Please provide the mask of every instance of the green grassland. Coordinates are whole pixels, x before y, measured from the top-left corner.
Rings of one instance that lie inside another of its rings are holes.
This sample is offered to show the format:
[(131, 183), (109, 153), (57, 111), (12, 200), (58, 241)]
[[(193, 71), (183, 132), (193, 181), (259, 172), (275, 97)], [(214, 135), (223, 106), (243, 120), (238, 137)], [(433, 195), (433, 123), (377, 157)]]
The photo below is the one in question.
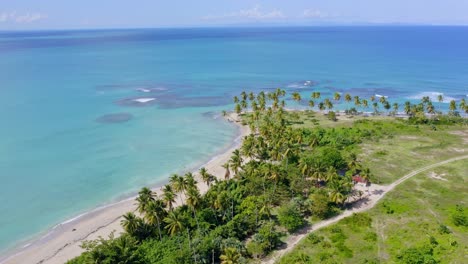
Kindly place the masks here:
[(339, 116), (337, 121), (331, 121), (323, 114), (307, 111), (303, 112), (287, 112), (289, 123), (295, 128), (306, 127), (340, 128), (353, 127), (373, 130), (375, 134), (384, 134), (384, 137), (374, 137), (370, 140), (364, 140), (357, 151), (359, 158), (364, 166), (369, 168), (374, 174), (373, 181), (377, 183), (388, 184), (398, 179), (411, 170), (454, 157), (462, 155), (468, 150), (468, 127), (464, 125), (410, 125), (404, 120), (386, 116), (347, 116), (343, 114)]
[[(468, 188), (466, 181), (468, 177), (468, 161), (462, 160), (424, 172), (403, 183), (390, 192), (372, 209), (365, 213), (356, 214), (333, 225), (310, 234), (291, 252), (282, 258), (278, 263), (463, 263), (468, 256), (467, 198)], [(377, 134), (386, 135), (364, 140), (356, 151), (362, 163), (373, 171), (373, 182), (388, 184), (403, 176), (412, 170), (454, 157), (466, 154), (468, 149), (468, 131), (466, 125), (439, 125), (435, 127), (431, 125), (411, 125), (404, 121), (388, 117), (370, 117), (365, 121), (357, 121), (363, 117), (338, 117), (338, 121), (331, 121), (321, 114), (309, 112), (296, 112), (296, 114), (287, 113), (290, 124), (296, 127), (331, 127), (338, 129), (345, 127), (360, 127), (364, 129), (371, 129)]]
[[(357, 214), (351, 217), (344, 219), (336, 224), (311, 234), (306, 238), (290, 253), (281, 259), (279, 263), (465, 263), (468, 247), (467, 224), (466, 219), (468, 215), (466, 192), (468, 193), (467, 179), (468, 163), (462, 160), (420, 174), (398, 186), (379, 202), (377, 206), (366, 213)], [(454, 217), (461, 212), (456, 211), (457, 205), (465, 209), (462, 214), (465, 220), (464, 225), (455, 222)], [(410, 257), (414, 262), (402, 258), (405, 253), (410, 254), (413, 250), (415, 255)], [(418, 254), (428, 255), (422, 262), (418, 262)]]

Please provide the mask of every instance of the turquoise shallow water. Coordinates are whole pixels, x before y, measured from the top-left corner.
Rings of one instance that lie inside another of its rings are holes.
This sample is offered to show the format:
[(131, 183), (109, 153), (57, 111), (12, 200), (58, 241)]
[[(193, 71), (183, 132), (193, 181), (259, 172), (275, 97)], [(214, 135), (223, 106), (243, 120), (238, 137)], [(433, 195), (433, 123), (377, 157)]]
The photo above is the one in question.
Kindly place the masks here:
[[(229, 108), (230, 98), (242, 90), (272, 89), (278, 87), (301, 92), (306, 97), (315, 89), (325, 94), (348, 91), (363, 96), (378, 94), (388, 96), (390, 100), (401, 101), (444, 92), (446, 99), (466, 97), (468, 91), (468, 27), (328, 27), (323, 28), (199, 29), (110, 30), (106, 31), (0, 32), (0, 213), (0, 250), (4, 250), (80, 213), (131, 194), (143, 186), (162, 183), (170, 173), (187, 170), (209, 160), (211, 156), (228, 146), (237, 133), (234, 127), (220, 120), (218, 112)], [(149, 103), (137, 103), (134, 99), (154, 98)], [(304, 84), (307, 79), (317, 84), (312, 87)], [(125, 112), (117, 117), (105, 115)]]

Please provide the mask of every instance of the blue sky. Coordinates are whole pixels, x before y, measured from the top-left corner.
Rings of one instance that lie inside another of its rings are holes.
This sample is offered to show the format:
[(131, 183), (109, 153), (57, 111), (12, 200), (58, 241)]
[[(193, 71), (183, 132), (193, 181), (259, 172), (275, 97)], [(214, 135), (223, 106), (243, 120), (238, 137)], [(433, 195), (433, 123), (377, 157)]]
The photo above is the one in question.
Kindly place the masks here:
[(29, 29), (102, 28), (172, 27), (234, 25), (242, 24), (247, 25), (278, 24), (304, 25), (313, 24), (358, 24), (362, 23), (383, 24), (398, 23), (411, 24), (468, 25), (468, 0), (273, 0), (265, 1), (243, 0), (203, 0), (191, 1), (173, 0), (169, 1), (153, 0), (82, 0), (78, 1), (56, 0), (0, 0), (0, 30)]

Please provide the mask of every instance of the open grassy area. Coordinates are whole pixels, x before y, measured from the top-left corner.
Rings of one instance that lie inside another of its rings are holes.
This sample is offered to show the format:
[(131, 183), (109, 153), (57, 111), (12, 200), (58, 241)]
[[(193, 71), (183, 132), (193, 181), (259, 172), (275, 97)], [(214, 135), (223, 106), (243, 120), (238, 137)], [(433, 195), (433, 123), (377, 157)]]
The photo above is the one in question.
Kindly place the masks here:
[[(467, 178), (468, 164), (465, 159), (420, 174), (397, 187), (389, 193), (372, 209), (368, 212), (355, 215), (326, 228), (313, 233), (306, 238), (291, 252), (281, 259), (280, 263), (452, 263), (465, 263), (468, 246), (467, 207), (468, 199), (465, 195), (468, 191)], [(457, 216), (464, 219), (464, 226), (454, 220)], [(456, 210), (457, 205), (465, 210), (463, 214)], [(421, 256), (422, 262), (417, 262)]]
[[(365, 140), (358, 151), (358, 155), (364, 166), (370, 168), (374, 176), (373, 181), (377, 183), (388, 184), (394, 181), (413, 169), (461, 155), (468, 150), (468, 127), (461, 125), (438, 125), (435, 131), (433, 125), (412, 125), (408, 124), (403, 120), (392, 117), (380, 116), (368, 116), (370, 117), (356, 116), (352, 117), (342, 114), (338, 117), (338, 121), (331, 121), (324, 114), (307, 111), (305, 112), (288, 112), (287, 117), (290, 124), (294, 127), (311, 127), (338, 128), (355, 126), (364, 129), (371, 129), (377, 134), (384, 134), (384, 137), (375, 137), (370, 140)], [(359, 120), (367, 120), (376, 122), (355, 122)]]

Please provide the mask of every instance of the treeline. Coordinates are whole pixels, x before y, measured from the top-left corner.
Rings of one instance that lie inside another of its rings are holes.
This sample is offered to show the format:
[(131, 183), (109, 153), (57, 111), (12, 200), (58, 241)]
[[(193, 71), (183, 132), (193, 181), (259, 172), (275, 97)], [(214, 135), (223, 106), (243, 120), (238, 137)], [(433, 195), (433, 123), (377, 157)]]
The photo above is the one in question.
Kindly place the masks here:
[[(173, 175), (160, 196), (145, 188), (140, 190), (137, 200), (137, 212), (129, 212), (123, 216), (122, 225), (126, 233), (117, 238), (111, 237), (83, 243), (85, 253), (67, 263), (245, 263), (250, 258), (262, 258), (281, 244), (280, 237), (288, 233), (294, 232), (307, 224), (309, 218), (324, 219), (338, 214), (354, 196), (355, 200), (363, 194), (354, 189), (352, 176), (358, 174), (365, 180), (372, 179), (371, 171), (361, 166), (356, 154), (358, 144), (365, 140), (374, 140), (386, 136), (391, 136), (392, 130), (385, 127), (382, 122), (363, 120), (350, 128), (293, 128), (289, 126), (285, 109), (285, 91), (280, 89), (272, 93), (248, 94), (244, 92), (234, 99), (236, 103), (235, 109), (239, 114), (249, 107), (254, 111), (242, 114), (244, 121), (251, 127), (251, 134), (244, 138), (241, 148), (233, 152), (229, 161), (224, 165), (225, 175), (211, 175), (209, 171), (201, 169), (198, 178), (210, 187), (205, 194), (201, 194), (197, 186), (197, 178), (191, 172), (184, 175)], [(182, 206), (175, 207), (176, 201), (184, 202)]]
[[(402, 111), (414, 123), (426, 123), (438, 120), (430, 117), (435, 117), (444, 118), (443, 122), (447, 122), (450, 117), (459, 117), (463, 114), (468, 114), (468, 106), (464, 97), (458, 101), (452, 100), (449, 103), (447, 116), (441, 111), (444, 100), (444, 96), (440, 93), (437, 97), (437, 103), (432, 102), (431, 98), (427, 96), (421, 98), (419, 103), (414, 104), (409, 101), (405, 101), (403, 105), (396, 102), (391, 102), (384, 96), (372, 96), (369, 98), (362, 98), (356, 95), (354, 96), (348, 93), (343, 95), (337, 92), (333, 94), (333, 98), (324, 98), (320, 92), (312, 92), (308, 104), (311, 110), (316, 109), (323, 111), (328, 110), (329, 119), (336, 120), (336, 114), (333, 110), (336, 104), (344, 104), (346, 114), (355, 115), (372, 110), (372, 115), (396, 115)], [(242, 92), (240, 96), (234, 96), (235, 110), (238, 114), (250, 108), (254, 113), (258, 110), (265, 110), (267, 106), (264, 94), (262, 91), (256, 99), (253, 93)], [(272, 109), (285, 106), (285, 100), (279, 100), (275, 93), (267, 93), (266, 98), (272, 101), (271, 106)], [(302, 102), (304, 100), (299, 92), (292, 92), (291, 99), (298, 102)]]

